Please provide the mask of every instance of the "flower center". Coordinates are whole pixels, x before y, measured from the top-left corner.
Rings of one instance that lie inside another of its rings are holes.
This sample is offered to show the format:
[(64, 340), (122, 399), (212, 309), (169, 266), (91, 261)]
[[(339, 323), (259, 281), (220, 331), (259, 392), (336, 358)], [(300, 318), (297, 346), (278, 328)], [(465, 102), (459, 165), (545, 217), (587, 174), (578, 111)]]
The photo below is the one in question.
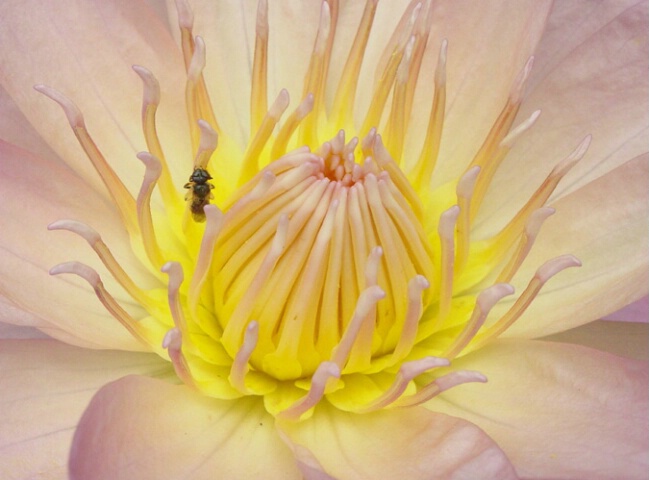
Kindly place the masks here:
[[(362, 139), (346, 139), (346, 132), (355, 132), (354, 102), (361, 66), (377, 3), (368, 1), (330, 108), (324, 100), (338, 7), (337, 0), (324, 0), (301, 103), (282, 121), (291, 99), (285, 89), (268, 108), (266, 79), (268, 38), (267, 3), (259, 1), (251, 94), (251, 139), (241, 153), (213, 113), (202, 71), (205, 64), (205, 46), (201, 38), (192, 36), (192, 13), (183, 1), (177, 1), (187, 76), (186, 99), (194, 159), (184, 183), (171, 177), (157, 132), (155, 114), (161, 97), (157, 80), (145, 67), (133, 67), (144, 83), (142, 123), (148, 150), (137, 155), (147, 168), (137, 199), (128, 191), (94, 143), (76, 106), (59, 92), (42, 85), (35, 88), (60, 104), (80, 143), (108, 189), (141, 258), (142, 267), (167, 274), (165, 291), (140, 289), (91, 227), (69, 219), (55, 222), (48, 228), (70, 230), (85, 238), (114, 277), (149, 316), (134, 320), (105, 289), (97, 272), (75, 261), (53, 267), (51, 274), (74, 273), (88, 280), (106, 309), (147, 348), (170, 360), (180, 380), (206, 395), (225, 399), (248, 395), (262, 395), (268, 412), (289, 419), (302, 419), (324, 397), (338, 408), (357, 412), (420, 404), (456, 384), (487, 380), (478, 372), (438, 370), (495, 338), (519, 318), (547, 280), (565, 268), (580, 265), (572, 255), (559, 256), (540, 267), (508, 312), (500, 318), (486, 320), (492, 306), (515, 290), (509, 283), (532, 247), (541, 225), (554, 210), (544, 205), (563, 175), (585, 154), (589, 138), (555, 168), (519, 212), (493, 238), (477, 241), (471, 237), (473, 222), (499, 164), (517, 140), (532, 126), (539, 112), (513, 128), (532, 61), (527, 63), (483, 144), (460, 178), (435, 190), (430, 188), (442, 138), (446, 92), (446, 41), (441, 43), (430, 116), (420, 155), (407, 172), (403, 152), (417, 79), (433, 18), (432, 4), (410, 4), (386, 48), (370, 105), (361, 124)], [(158, 187), (164, 204), (162, 211), (151, 207), (151, 194)]]
[[(374, 357), (393, 352), (399, 341), (413, 335), (403, 335), (404, 329), (415, 330), (421, 311), (421, 291), (412, 302), (408, 296), (409, 281), (426, 286), (427, 281), (418, 275), (432, 275), (433, 265), (424, 232), (405, 195), (372, 155), (376, 138), (372, 134), (365, 139), (361, 162), (355, 163), (356, 137), (347, 144), (342, 130), (336, 137), (322, 145), (317, 155), (301, 148), (272, 163), (234, 195), (229, 216), (216, 243), (211, 271), (214, 281), (215, 310), (223, 329), (222, 343), (229, 354), (236, 355), (246, 327), (253, 318), (259, 324), (259, 337), (250, 362), (260, 370), (284, 381), (312, 375), (323, 360), (331, 360), (346, 372), (357, 372), (369, 367)], [(397, 361), (410, 349), (410, 345), (399, 349)]]

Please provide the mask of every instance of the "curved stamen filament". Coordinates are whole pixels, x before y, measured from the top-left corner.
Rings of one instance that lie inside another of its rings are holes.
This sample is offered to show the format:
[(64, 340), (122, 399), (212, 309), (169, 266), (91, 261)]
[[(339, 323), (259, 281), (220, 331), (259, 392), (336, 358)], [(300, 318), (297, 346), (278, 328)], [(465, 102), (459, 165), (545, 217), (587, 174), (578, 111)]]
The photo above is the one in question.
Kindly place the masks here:
[(197, 121), (200, 132), (200, 140), (194, 162), (194, 168), (198, 168), (207, 169), (210, 160), (218, 145), (218, 135), (208, 122), (201, 120)]
[(415, 343), (419, 322), (423, 309), (422, 295), (424, 290), (430, 287), (430, 285), (427, 279), (421, 275), (418, 275), (409, 282), (408, 289), (408, 307), (402, 331), (397, 344), (392, 355), (393, 362), (398, 361), (405, 357), (410, 351)]
[(244, 339), (243, 344), (237, 353), (232, 364), (229, 380), (232, 386), (244, 394), (250, 394), (249, 390), (245, 385), (245, 377), (250, 369), (248, 363), (257, 344), (259, 335), (259, 324), (255, 320), (249, 323), (244, 332)]
[[(347, 370), (354, 371), (359, 371), (370, 366), (372, 358), (372, 342), (376, 324), (376, 318), (377, 312), (376, 308), (370, 308), (366, 316), (360, 321), (360, 325), (353, 325), (354, 321), (358, 312), (358, 306), (351, 321), (349, 322), (340, 342), (341, 344), (346, 335), (350, 335), (349, 341), (351, 346), (347, 360)], [(381, 259), (383, 255), (383, 251), (381, 247), (374, 247), (370, 253), (365, 266), (365, 289), (378, 286), (379, 271)], [(339, 340), (334, 340), (328, 345), (335, 345)], [(354, 334), (356, 338), (351, 338)], [(341, 348), (339, 344), (336, 348)], [(341, 365), (341, 370), (344, 366), (345, 365)], [(356, 331), (349, 331), (353, 329)]]
[(328, 63), (333, 36), (332, 25), (332, 12), (328, 1), (322, 2), (320, 19), (316, 38), (308, 69), (304, 81), (304, 87), (302, 96), (305, 97), (310, 93), (314, 95), (314, 108), (313, 114), (308, 116), (300, 125), (299, 138), (299, 143), (303, 145), (314, 145), (319, 143), (317, 137), (317, 131), (319, 116), (323, 113), (324, 99), (324, 85), (328, 68)]
[(266, 169), (260, 173), (259, 180), (249, 192), (240, 200), (230, 208), (228, 208), (224, 218), (225, 223), (229, 224), (237, 218), (243, 216), (243, 212), (253, 204), (264, 196), (275, 183), (276, 177), (272, 171)]
[(139, 75), (143, 82), (142, 123), (142, 127), (148, 150), (154, 156), (159, 159), (162, 166), (162, 170), (159, 182), (160, 191), (163, 201), (167, 207), (176, 207), (180, 203), (176, 192), (175, 185), (170, 173), (159, 139), (156, 126), (156, 114), (160, 101), (160, 87), (158, 81), (148, 69), (134, 64), (133, 70)]
[(259, 162), (259, 158), (281, 116), (287, 108), (290, 100), (288, 90), (282, 89), (275, 101), (265, 116), (260, 126), (253, 139), (249, 144), (243, 159), (241, 173), (239, 179), (240, 186), (252, 179), (258, 172), (260, 167)]
[(161, 267), (161, 271), (167, 274), (169, 278), (168, 283), (168, 301), (174, 324), (181, 334), (186, 334), (187, 330), (187, 323), (181, 306), (179, 290), (184, 278), (182, 267), (178, 262), (168, 262)]
[(380, 168), (387, 172), (391, 180), (403, 196), (407, 199), (408, 203), (416, 218), (421, 220), (423, 216), (423, 206), (418, 195), (406, 177), (398, 166), (394, 161), (385, 147), (383, 143), (381, 135), (376, 135), (373, 147), (373, 156)]
[(201, 291), (207, 277), (213, 256), (214, 246), (219, 235), (223, 225), (224, 215), (217, 206), (209, 204), (204, 207), (204, 211), (206, 219), (205, 229), (202, 238), (198, 256), (195, 265), (194, 272), (191, 279), (189, 293), (189, 302), (192, 312), (196, 311)]
[(254, 52), (253, 69), (251, 86), (250, 113), (251, 120), (250, 131), (255, 133), (259, 128), (268, 109), (267, 102), (267, 78), (268, 44), (269, 29), (268, 20), (268, 9), (267, 0), (259, 0), (257, 7), (255, 47)]
[(471, 163), (469, 168), (476, 166), (483, 167), (490, 159), (498, 146), (508, 133), (511, 127), (520, 107), (525, 86), (533, 65), (534, 57), (530, 57), (515, 81), (510, 92), (507, 102)]
[(192, 141), (193, 152), (197, 152), (200, 140), (200, 131), (198, 127), (198, 121), (203, 118), (202, 113), (198, 90), (201, 80), (203, 80), (202, 72), (205, 66), (206, 58), (205, 45), (202, 37), (196, 37), (194, 47), (193, 55), (188, 70), (185, 92), (185, 96), (188, 119)]
[(393, 90), (392, 103), (386, 128), (387, 148), (393, 157), (397, 160), (397, 165), (402, 157), (403, 149), (405, 138), (407, 121), (406, 117), (407, 101), (407, 90), (409, 79), (410, 68), (415, 40), (414, 34), (407, 43), (402, 61), (398, 67)]
[(432, 369), (449, 365), (450, 363), (446, 358), (426, 357), (419, 360), (408, 362), (401, 365), (394, 381), (388, 390), (376, 399), (356, 411), (359, 413), (365, 413), (378, 410), (386, 407), (392, 404), (400, 398), (406, 390), (410, 382), (422, 373)]
[(531, 250), (533, 244), (540, 230), (543, 223), (547, 218), (555, 213), (554, 209), (550, 207), (542, 207), (531, 214), (526, 224), (524, 234), (522, 235), (518, 245), (510, 259), (496, 279), (496, 283), (509, 282)]
[(430, 184), (437, 160), (441, 143), (444, 120), (446, 101), (446, 70), (447, 50), (448, 42), (444, 38), (440, 50), (434, 80), (434, 96), (423, 146), (418, 160), (413, 170), (411, 177), (416, 188), (427, 188)]
[(66, 230), (74, 233), (85, 239), (98, 256), (110, 273), (135, 301), (148, 308), (153, 308), (154, 302), (132, 279), (125, 271), (117, 261), (107, 246), (96, 231), (87, 225), (73, 220), (59, 220), (48, 225), (48, 230)]
[(346, 364), (355, 341), (363, 323), (375, 307), (378, 302), (385, 297), (385, 293), (379, 286), (371, 286), (364, 290), (358, 299), (355, 311), (353, 316), (349, 322), (345, 331), (338, 345), (332, 350), (331, 361), (343, 370)]
[(541, 111), (536, 109), (526, 120), (510, 131), (504, 139), (500, 143), (494, 154), (484, 162), (474, 190), (471, 214), (472, 221), (477, 215), (485, 195), (492, 181), (495, 174), (503, 160), (511, 150), (516, 140), (520, 137), (533, 126), (540, 115)]
[(310, 92), (302, 101), (298, 107), (294, 111), (287, 119), (282, 126), (273, 144), (270, 159), (273, 161), (279, 158), (286, 153), (287, 146), (291, 138), (304, 118), (314, 109), (314, 95)]
[(516, 237), (532, 212), (543, 206), (553, 192), (559, 182), (568, 172), (573, 167), (583, 158), (591, 142), (592, 136), (588, 135), (580, 143), (571, 154), (555, 166), (541, 186), (533, 194), (528, 201), (502, 231), (498, 236), (498, 241), (508, 244)]
[(367, 132), (373, 127), (378, 127), (391, 89), (394, 83), (401, 62), (405, 53), (406, 47), (409, 42), (414, 25), (421, 9), (421, 2), (413, 10), (405, 28), (400, 32), (400, 36), (397, 40), (386, 64), (375, 86), (371, 103), (361, 128), (361, 132)]
[(383, 204), (397, 228), (404, 244), (411, 250), (410, 256), (414, 263), (415, 269), (427, 276), (432, 278), (434, 267), (431, 258), (432, 256), (427, 239), (423, 230), (407, 205), (407, 201), (393, 185), (390, 178), (379, 180), (378, 184), (381, 200)]
[(445, 349), (440, 356), (446, 358), (453, 359), (465, 348), (474, 337), (484, 323), (490, 311), (496, 303), (506, 296), (510, 295), (514, 293), (514, 288), (508, 284), (496, 284), (482, 291), (478, 296), (474, 310), (469, 320), (460, 334), (456, 337), (451, 345)]
[(171, 328), (166, 334), (163, 340), (162, 345), (167, 351), (177, 376), (188, 386), (196, 388), (196, 385), (192, 376), (190, 368), (186, 359), (182, 351), (182, 332), (177, 328)]
[(420, 71), (430, 32), (433, 22), (433, 2), (429, 0), (422, 4), (422, 11), (418, 16), (413, 29), (413, 34), (415, 40), (408, 79), (408, 85), (406, 86), (405, 115), (405, 128), (408, 129), (414, 98), (414, 94)]
[(566, 268), (577, 267), (581, 266), (581, 262), (575, 257), (571, 255), (563, 255), (547, 262), (540, 267), (524, 291), (505, 315), (482, 332), (469, 347), (471, 351), (481, 347), (489, 341), (495, 339), (511, 326), (524, 312), (536, 297), (545, 283), (551, 278)]
[(147, 152), (141, 152), (136, 155), (146, 166), (145, 174), (137, 200), (137, 208), (138, 220), (142, 237), (142, 242), (147, 256), (154, 267), (159, 268), (165, 263), (164, 256), (159, 247), (156, 237), (151, 214), (150, 203), (151, 195), (162, 170), (160, 161)]
[(457, 221), (457, 253), (455, 261), (455, 268), (460, 271), (465, 265), (468, 259), (470, 251), (470, 236), (471, 226), (470, 221), (471, 201), (475, 184), (480, 172), (480, 167), (472, 167), (472, 168), (463, 175), (458, 183), (456, 191), (459, 210), (459, 215)]
[(279, 219), (275, 235), (270, 248), (256, 274), (246, 291), (244, 295), (238, 303), (228, 322), (223, 334), (222, 341), (227, 349), (229, 345), (233, 351), (236, 345), (241, 332), (243, 323), (247, 320), (254, 307), (254, 301), (258, 296), (274, 269), (278, 260), (285, 248), (288, 233), (289, 221), (287, 214), (282, 214)]
[(181, 32), (181, 46), (186, 69), (188, 70), (190, 65), (194, 50), (194, 38), (192, 32), (194, 19), (192, 10), (186, 0), (176, 0), (175, 3), (178, 16), (179, 27)]
[(62, 108), (75, 135), (84, 151), (107, 188), (124, 221), (126, 227), (129, 233), (134, 236), (138, 235), (135, 200), (103, 156), (86, 129), (85, 123), (82, 114), (76, 105), (61, 93), (45, 85), (35, 85), (34, 89), (58, 103)]
[(290, 407), (280, 412), (276, 417), (280, 419), (297, 421), (306, 412), (315, 406), (323, 398), (328, 381), (332, 378), (340, 378), (340, 369), (334, 362), (322, 362), (318, 367), (313, 376), (311, 382), (311, 387), (308, 393), (301, 399), (296, 402)]
[(441, 249), (439, 299), (439, 309), (433, 327), (433, 331), (439, 329), (447, 318), (450, 311), (453, 288), (455, 265), (455, 243), (454, 241), (457, 219), (460, 213), (460, 207), (455, 205), (441, 214), (438, 226), (438, 234), (440, 238)]
[(332, 120), (334, 125), (344, 125), (352, 119), (353, 108), (358, 84), (360, 71), (364, 55), (376, 10), (378, 4), (378, 0), (367, 0), (359, 27), (345, 65), (342, 71), (343, 72), (337, 88), (334, 103), (333, 113), (335, 116)]
[(465, 383), (476, 382), (483, 383), (487, 382), (487, 378), (479, 372), (472, 371), (460, 370), (445, 375), (436, 379), (421, 389), (414, 395), (403, 397), (396, 401), (394, 405), (397, 407), (409, 407), (419, 405), (428, 401), (441, 393), (454, 387)]
[(60, 264), (53, 267), (49, 270), (50, 275), (57, 275), (65, 273), (75, 274), (88, 282), (95, 292), (96, 296), (112, 316), (118, 320), (129, 332), (135, 338), (148, 348), (151, 344), (147, 338), (147, 330), (141, 327), (140, 324), (127, 313), (108, 292), (105, 288), (98, 273), (90, 267), (80, 262), (73, 261)]
[[(192, 11), (186, 0), (176, 0), (176, 6), (181, 34), (181, 46), (186, 69), (189, 74), (196, 47), (196, 43), (192, 33), (194, 19)], [(196, 91), (194, 97), (197, 102), (199, 113), (196, 117), (205, 119), (220, 134), (220, 128), (213, 111), (208, 91), (206, 87), (204, 78), (201, 72), (195, 80)]]

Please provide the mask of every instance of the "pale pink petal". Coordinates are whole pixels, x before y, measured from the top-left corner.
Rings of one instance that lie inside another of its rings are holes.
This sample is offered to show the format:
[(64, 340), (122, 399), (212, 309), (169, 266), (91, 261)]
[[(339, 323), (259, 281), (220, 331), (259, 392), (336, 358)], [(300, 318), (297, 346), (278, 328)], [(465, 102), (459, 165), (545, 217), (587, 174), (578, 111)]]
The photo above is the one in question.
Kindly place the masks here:
[(542, 340), (582, 345), (621, 356), (638, 360), (649, 361), (649, 325), (645, 323), (608, 321), (597, 321), (563, 332), (542, 338)]
[[(241, 146), (246, 146), (249, 134), (249, 116), (250, 108), (249, 101), (251, 78), (252, 53), (254, 46), (254, 29), (256, 13), (256, 0), (229, 2), (197, 1), (187, 1), (194, 15), (193, 33), (202, 37), (206, 45), (206, 64), (204, 72), (213, 107), (218, 120), (228, 134)], [(167, 0), (167, 7), (170, 17), (171, 28), (177, 38), (179, 30), (175, 0)], [(270, 90), (269, 98), (280, 92)]]
[(649, 469), (649, 439), (647, 421), (649, 410), (649, 376), (646, 362), (625, 359), (584, 347), (537, 341), (502, 341), (455, 361), (453, 366), (464, 369), (477, 369), (488, 377), (488, 384), (468, 384), (449, 390), (426, 405), (430, 409), (467, 419), (479, 426), (501, 446), (522, 478), (618, 479), (645, 479)]
[(300, 422), (283, 422), (278, 425), (305, 471), (313, 474), (312, 478), (328, 478), (314, 476), (320, 470), (339, 480), (384, 479), (428, 479), (496, 479), (501, 480), (516, 478), (511, 465), (498, 446), (477, 427), (460, 419), (427, 411), (420, 407), (388, 410), (362, 415), (342, 412), (328, 405), (320, 405), (311, 419)]
[[(36, 328), (30, 327), (18, 326), (6, 323), (0, 323), (0, 339), (47, 339), (47, 336)], [(3, 307), (0, 305), (0, 318), (2, 318), (3, 312), (2, 314)]]
[(621, 309), (608, 315), (604, 318), (605, 320), (625, 322), (649, 323), (649, 297), (645, 297), (624, 307)]
[[(427, 55), (427, 61), (422, 67), (422, 92), (427, 100), (416, 105), (424, 111), (413, 113), (423, 120), (412, 123), (412, 135), (421, 141), (428, 117), (432, 92), (432, 80), (440, 43), (443, 38), (448, 38), (447, 69), (447, 93), (446, 114), (438, 161), (433, 181), (433, 185), (440, 185), (456, 178), (463, 173), (482, 143), (505, 104), (513, 84), (527, 61), (534, 53), (543, 31), (551, 3), (542, 1), (524, 1), (478, 2), (469, 0), (456, 2), (432, 2), (436, 9), (435, 28), (429, 42), (433, 42)], [(418, 141), (410, 156), (418, 155)]]
[[(557, 213), (547, 220), (530, 255), (515, 278), (518, 291), (522, 290), (539, 266), (549, 259), (560, 254), (569, 253), (578, 257), (583, 263), (583, 267), (565, 270), (550, 280), (520, 320), (506, 332), (505, 336), (538, 337), (568, 329), (601, 318), (646, 295), (649, 287), (649, 251), (647, 247), (649, 236), (649, 195), (647, 188), (649, 181), (649, 164), (646, 157), (632, 160), (551, 204)], [(493, 310), (494, 319), (511, 305), (512, 300), (506, 299)]]
[(105, 386), (95, 395), (82, 418), (73, 442), (70, 461), (71, 478), (86, 480), (129, 478), (144, 480), (166, 478), (190, 478), (194, 480), (219, 478), (230, 479), (258, 478), (283, 480), (298, 479), (299, 475), (293, 456), (277, 435), (272, 417), (266, 413), (260, 400), (252, 397), (229, 401), (208, 398), (192, 391), (184, 385), (175, 385), (145, 377), (129, 376)]
[[(448, 115), (440, 165), (439, 182), (459, 172), (464, 166), (450, 158), (466, 158), (468, 162), (503, 105), (513, 80), (535, 48), (541, 34), (550, 2), (522, 2), (518, 0), (498, 3), (452, 2), (433, 2), (434, 14), (428, 49), (421, 69), (419, 101), (415, 102), (409, 148), (413, 156), (421, 144), (425, 122), (415, 120), (428, 117), (432, 92), (432, 78), (442, 38), (449, 39), (448, 76)], [(194, 32), (206, 38), (207, 50), (206, 75), (212, 88), (214, 104), (225, 118), (236, 120), (236, 129), (231, 133), (241, 142), (248, 136), (250, 83), (255, 36), (256, 1), (232, 3), (198, 0), (190, 3), (195, 14)], [(305, 2), (269, 2), (269, 98), (274, 97), (281, 88), (287, 88), (295, 106), (303, 94), (303, 81), (316, 37), (322, 2), (318, 0)], [(360, 123), (369, 104), (376, 76), (377, 65), (394, 30), (410, 1), (379, 2), (363, 63), (360, 86), (357, 95), (356, 121)], [(331, 107), (335, 90), (363, 12), (364, 2), (340, 2), (336, 32), (328, 78), (327, 104)], [(178, 20), (170, 8), (172, 25)]]
[(140, 106), (142, 95), (142, 81), (130, 66), (137, 64), (146, 66), (160, 79), (163, 102), (158, 115), (158, 129), (168, 156), (172, 160), (172, 171), (185, 177), (191, 161), (185, 117), (184, 98), (185, 72), (180, 53), (171, 36), (156, 14), (141, 0), (127, 2), (62, 0), (55, 2), (23, 1), (1, 2), (0, 7), (0, 54), (3, 62), (0, 71), (0, 83), (14, 100), (28, 120), (52, 148), (81, 175), (104, 192), (101, 182), (83, 153), (67, 124), (65, 116), (57, 104), (32, 89), (34, 84), (46, 84), (62, 92), (77, 104), (85, 116), (87, 126), (100, 148), (128, 187), (137, 192), (141, 178), (141, 166), (135, 157), (136, 152), (146, 149), (140, 125)]
[(106, 383), (130, 373), (157, 375), (169, 370), (168, 364), (154, 355), (101, 351), (90, 351), (68, 346), (52, 340), (5, 340), (0, 342), (0, 370), (2, 374), (2, 387), (0, 393), (0, 468), (3, 478), (39, 480), (66, 478), (66, 466), (69, 449), (77, 422), (96, 390)]
[(2, 114), (0, 117), (0, 139), (43, 157), (52, 159), (56, 159), (57, 155), (40, 135), (29, 121), (25, 117), (18, 106), (4, 89), (0, 86), (0, 110)]
[[(62, 162), (38, 157), (0, 141), (0, 195), (3, 200), (0, 204), (0, 216), (9, 228), (5, 228), (0, 239), (0, 294), (13, 309), (30, 313), (32, 317), (24, 322), (14, 313), (1, 316), (0, 321), (47, 328), (51, 327), (68, 332), (80, 340), (77, 344), (87, 346), (137, 349), (141, 348), (118, 322), (109, 315), (86, 282), (71, 275), (53, 277), (48, 274), (49, 269), (58, 263), (74, 260), (82, 261), (98, 269), (107, 288), (123, 301), (130, 301), (105, 271), (96, 255), (84, 240), (69, 232), (47, 231), (47, 225), (59, 219), (68, 218), (88, 223), (101, 232), (105, 241), (112, 249), (117, 258), (131, 266), (130, 272), (138, 279), (146, 278), (129, 248), (129, 243), (118, 214), (101, 197)], [(49, 330), (48, 334), (69, 341)]]
[[(649, 96), (649, 13), (646, 2), (627, 0), (611, 2), (578, 1), (555, 2), (546, 31), (538, 47), (527, 94), (518, 118), (522, 121), (538, 108), (542, 112), (535, 125), (514, 147), (495, 177), (493, 187), (485, 200), (480, 218), (486, 231), (505, 221), (538, 186), (556, 163), (568, 155), (586, 135), (592, 135), (593, 139), (587, 154), (560, 183), (551, 199), (560, 199), (624, 163), (647, 152), (649, 144), (649, 110), (646, 103)], [(598, 203), (598, 209), (607, 207)]]

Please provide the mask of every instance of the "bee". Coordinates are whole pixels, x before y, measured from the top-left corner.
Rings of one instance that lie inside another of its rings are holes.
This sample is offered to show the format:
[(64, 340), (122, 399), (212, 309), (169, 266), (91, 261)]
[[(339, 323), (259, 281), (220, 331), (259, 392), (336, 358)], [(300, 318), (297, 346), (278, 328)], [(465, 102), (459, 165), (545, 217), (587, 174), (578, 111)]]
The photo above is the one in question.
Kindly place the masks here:
[(213, 196), (211, 191), (215, 186), (208, 182), (213, 178), (205, 168), (195, 167), (188, 181), (183, 187), (189, 190), (184, 198), (190, 202), (190, 209), (193, 219), (197, 222), (204, 222), (205, 218), (204, 207), (209, 204)]

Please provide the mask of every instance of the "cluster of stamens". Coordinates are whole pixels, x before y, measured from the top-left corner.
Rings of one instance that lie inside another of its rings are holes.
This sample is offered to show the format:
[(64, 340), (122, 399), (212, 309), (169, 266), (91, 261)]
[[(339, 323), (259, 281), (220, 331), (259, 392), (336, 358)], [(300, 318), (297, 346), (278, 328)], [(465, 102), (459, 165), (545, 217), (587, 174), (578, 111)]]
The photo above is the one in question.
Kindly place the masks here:
[[(109, 312), (147, 347), (170, 359), (179, 378), (194, 389), (219, 399), (261, 394), (270, 413), (289, 419), (300, 419), (325, 397), (338, 408), (364, 413), (387, 407), (417, 405), (460, 383), (487, 380), (480, 373), (461, 370), (438, 375), (435, 370), (496, 338), (521, 316), (549, 277), (580, 262), (568, 254), (543, 264), (507, 313), (500, 318), (487, 323), (488, 312), (502, 298), (515, 292), (510, 282), (530, 250), (544, 220), (554, 212), (545, 203), (561, 178), (585, 154), (589, 137), (553, 171), (500, 233), (478, 245), (471, 238), (472, 225), (498, 166), (513, 145), (535, 122), (539, 112), (513, 127), (532, 60), (526, 64), (494, 126), (455, 187), (454, 195), (440, 200), (449, 208), (433, 219), (421, 198), (439, 198), (429, 188), (437, 159), (444, 115), (446, 42), (441, 43), (429, 123), (420, 158), (406, 174), (402, 154), (414, 89), (433, 18), (431, 2), (412, 2), (399, 25), (361, 130), (363, 137), (346, 138), (364, 50), (377, 3), (368, 1), (330, 112), (325, 112), (324, 91), (338, 4), (337, 0), (325, 0), (301, 103), (281, 122), (291, 100), (283, 89), (269, 108), (266, 99), (268, 26), (266, 1), (259, 1), (251, 99), (251, 138), (244, 152), (238, 152), (240, 169), (236, 189), (219, 183), (219, 170), (209, 167), (219, 139), (228, 138), (214, 115), (202, 72), (205, 65), (205, 45), (200, 37), (193, 37), (191, 11), (183, 1), (177, 1), (187, 76), (186, 99), (194, 156), (185, 204), (170, 174), (156, 128), (155, 113), (160, 100), (158, 81), (145, 67), (133, 67), (144, 83), (142, 123), (148, 151), (137, 155), (147, 168), (139, 194), (135, 199), (118, 178), (89, 135), (79, 109), (62, 94), (46, 86), (35, 87), (62, 106), (77, 138), (107, 187), (130, 235), (144, 247), (143, 266), (168, 274), (166, 300), (137, 286), (93, 229), (72, 219), (55, 222), (48, 228), (70, 230), (86, 239), (113, 277), (150, 315), (144, 320), (135, 319), (106, 291), (96, 271), (75, 261), (53, 267), (51, 274), (74, 273), (86, 279)], [(161, 224), (185, 235), (181, 251), (160, 237)], [(163, 199), (165, 216), (151, 210), (151, 194), (157, 186)], [(454, 300), (458, 294), (475, 299), (468, 310)], [(468, 275), (475, 266), (487, 263), (486, 274)], [(385, 123), (385, 135), (378, 135), (376, 127)], [(383, 115), (391, 91), (392, 107)], [(186, 283), (183, 272), (192, 272)]]

